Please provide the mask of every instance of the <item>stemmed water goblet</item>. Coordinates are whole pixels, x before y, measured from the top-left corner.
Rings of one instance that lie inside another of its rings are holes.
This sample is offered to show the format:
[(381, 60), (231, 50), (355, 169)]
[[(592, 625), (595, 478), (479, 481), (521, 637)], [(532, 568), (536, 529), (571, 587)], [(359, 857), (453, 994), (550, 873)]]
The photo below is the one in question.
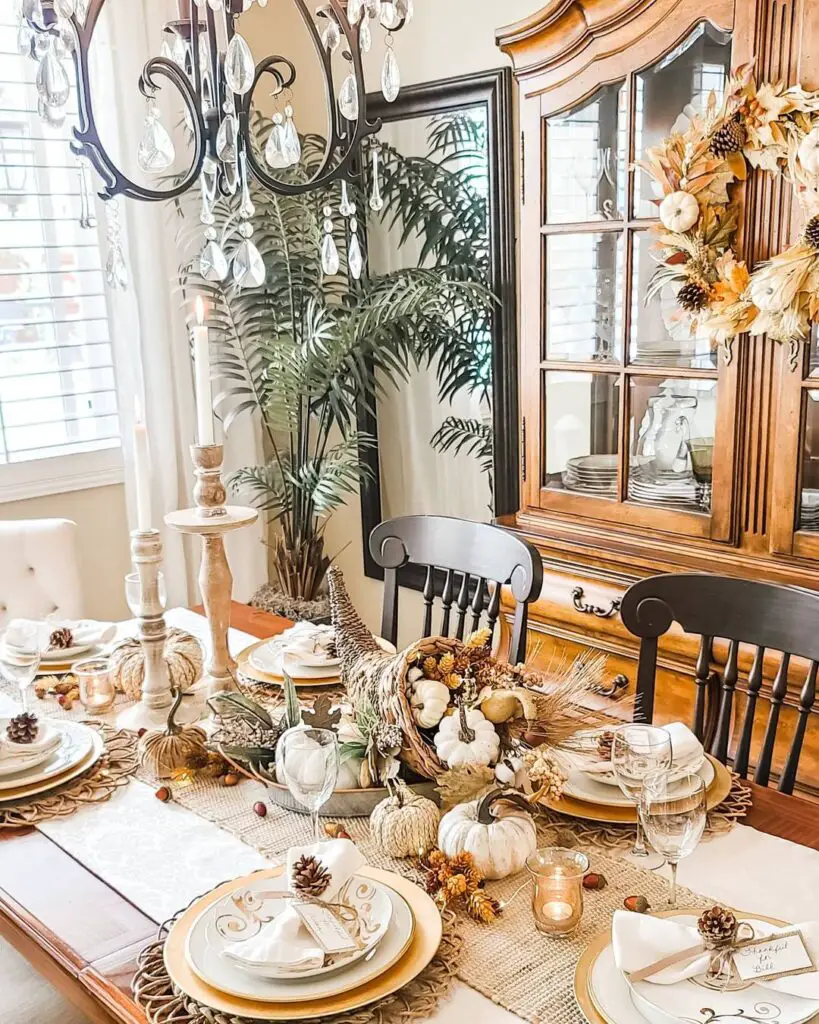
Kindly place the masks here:
[[(672, 761), (672, 750), (670, 736), (666, 730), (647, 724), (631, 723), (618, 727), (614, 733), (611, 759), (615, 778), (622, 792), (638, 806), (644, 779), (653, 772), (670, 769)], [(649, 856), (638, 812), (636, 841), (631, 852), (632, 856), (645, 858)]]
[(690, 773), (672, 778), (665, 768), (645, 776), (639, 803), (639, 815), (646, 837), (653, 848), (665, 858), (671, 869), (668, 904), (672, 908), (676, 908), (677, 869), (680, 860), (692, 854), (701, 840), (706, 824), (706, 793), (704, 781), (699, 775)]
[(28, 690), (32, 683), (40, 665), (41, 655), (40, 625), (34, 622), (20, 622), (7, 629), (0, 645), (0, 666), (3, 676), (11, 682), (16, 683), (20, 691), (23, 710), (28, 712)]
[(319, 824), (319, 812), (336, 787), (339, 769), (339, 750), (336, 734), (330, 730), (295, 726), (284, 733), (277, 744), (276, 753), (276, 773), (278, 782), (287, 786), (292, 796), (311, 812), (314, 840), (319, 843), (322, 839)]

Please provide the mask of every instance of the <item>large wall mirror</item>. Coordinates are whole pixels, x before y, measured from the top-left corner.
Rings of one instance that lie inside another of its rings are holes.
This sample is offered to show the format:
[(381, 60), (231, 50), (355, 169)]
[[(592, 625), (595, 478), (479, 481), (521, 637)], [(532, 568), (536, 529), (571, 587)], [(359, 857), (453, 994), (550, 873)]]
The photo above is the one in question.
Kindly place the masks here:
[[(361, 406), (360, 427), (377, 438), (377, 446), (365, 454), (373, 476), (361, 489), (365, 572), (376, 579), (383, 574), (369, 556), (368, 535), (379, 522), (402, 515), (433, 514), (483, 521), (518, 509), (517, 371), (511, 71), (501, 69), (402, 89), (397, 102), (388, 105), (378, 94), (367, 98), (373, 115), (383, 120), (377, 156), (365, 155), (370, 175), (372, 158), (379, 162), (383, 207), (368, 211), (367, 238), (370, 273), (383, 274), (406, 267), (440, 268), (484, 283), (486, 301), (467, 311), (458, 308), (435, 340), (432, 353), (413, 368), (400, 387), (387, 386)], [(401, 583), (421, 587), (423, 574), (410, 565)]]

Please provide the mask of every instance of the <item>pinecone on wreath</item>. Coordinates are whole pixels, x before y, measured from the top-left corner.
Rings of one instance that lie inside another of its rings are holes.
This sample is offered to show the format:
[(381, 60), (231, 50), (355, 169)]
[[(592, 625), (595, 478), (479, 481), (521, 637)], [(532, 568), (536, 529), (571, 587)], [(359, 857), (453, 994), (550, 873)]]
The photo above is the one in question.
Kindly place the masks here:
[(66, 627), (60, 627), (51, 633), (49, 639), (49, 649), (54, 650), (64, 650), (73, 646), (73, 634), (70, 628)]
[(804, 240), (807, 245), (819, 250), (819, 215), (815, 215), (807, 224), (804, 234)]
[(710, 151), (717, 157), (723, 159), (733, 153), (741, 151), (746, 141), (746, 130), (738, 114), (725, 123), (713, 134), (710, 144)]
[(707, 303), (708, 295), (707, 291), (701, 284), (696, 281), (687, 281), (689, 282), (682, 286), (677, 295), (677, 300), (680, 306), (686, 311), (692, 313), (701, 311)]
[(706, 944), (720, 945), (726, 943), (734, 937), (738, 927), (736, 916), (731, 911), (716, 905), (703, 912), (697, 923), (698, 930)]
[(23, 744), (29, 744), (35, 741), (38, 731), (38, 720), (36, 715), (24, 712), (14, 717), (9, 721), (6, 731), (9, 740), (16, 743)]
[(304, 855), (295, 863), (293, 871), (293, 889), (302, 895), (317, 898), (322, 896), (328, 888), (332, 878), (331, 874), (315, 857)]

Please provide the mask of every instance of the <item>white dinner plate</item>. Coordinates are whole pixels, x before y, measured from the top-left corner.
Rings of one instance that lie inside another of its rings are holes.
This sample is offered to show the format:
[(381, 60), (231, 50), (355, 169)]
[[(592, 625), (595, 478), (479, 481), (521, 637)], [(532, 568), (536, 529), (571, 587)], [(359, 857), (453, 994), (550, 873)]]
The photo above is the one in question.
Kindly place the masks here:
[(56, 776), (68, 771), (81, 763), (90, 755), (99, 736), (95, 729), (81, 723), (64, 720), (51, 720), (50, 725), (61, 733), (61, 744), (48, 754), (46, 758), (27, 770), (18, 771), (0, 778), (0, 801), (4, 792), (22, 787), (47, 782)]
[[(284, 669), (294, 680), (317, 679), (325, 679), (338, 675), (340, 662), (328, 663), (322, 667), (305, 665), (288, 656), (276, 642), (278, 638), (273, 638), (270, 643), (258, 647), (250, 652), (248, 660), (251, 667), (266, 674), (282, 677)], [(382, 638), (375, 638), (381, 648), (388, 653), (395, 653), (395, 648)]]
[[(718, 992), (703, 985), (693, 978), (671, 985), (662, 985), (644, 981), (632, 984), (626, 979), (635, 1005), (642, 1016), (652, 1024), (676, 1024), (681, 1020), (696, 1022), (703, 1021), (770, 1021), (776, 1024), (803, 1024), (819, 1012), (819, 1001), (810, 1000), (780, 992), (754, 984), (743, 990), (731, 992)], [(743, 917), (761, 936), (774, 931), (771, 925), (756, 919)], [(679, 915), (672, 918), (680, 923), (695, 926), (697, 918), (691, 915)], [(708, 1006), (710, 1015), (702, 1016), (702, 1006)]]
[[(568, 778), (564, 791), (567, 795), (587, 802), (604, 806), (621, 807), (635, 806), (635, 801), (626, 796), (619, 787), (598, 781), (597, 777), (573, 766), (568, 773)], [(710, 760), (704, 759), (696, 773), (704, 781), (706, 792), (715, 779), (715, 770)], [(681, 783), (674, 791), (675, 795), (682, 797), (688, 794)], [(689, 785), (688, 792), (692, 791)]]
[[(344, 969), (309, 978), (268, 979), (238, 967), (223, 955), (226, 941), (216, 928), (216, 917), (226, 900), (222, 900), (205, 909), (193, 925), (187, 938), (185, 953), (188, 964), (197, 976), (209, 986), (231, 996), (263, 1002), (302, 1002), (341, 994), (365, 984), (382, 974), (399, 961), (409, 947), (415, 930), (414, 916), (408, 903), (396, 892), (385, 885), (386, 894), (391, 903), (391, 921), (381, 941), (364, 956)], [(261, 879), (256, 883), (261, 890), (270, 888), (279, 879)]]
[[(326, 957), (324, 965), (310, 969), (297, 971), (292, 968), (275, 968), (264, 962), (253, 962), (236, 955), (228, 946), (222, 954), (240, 968), (263, 978), (298, 980), (320, 976), (346, 968), (368, 954), (384, 938), (392, 916), (392, 905), (387, 888), (379, 883), (362, 877), (354, 877), (340, 898), (357, 911), (358, 930), (355, 935), (361, 942), (361, 948), (335, 957)], [(214, 908), (216, 932), (229, 944), (255, 938), (264, 926), (286, 909), (289, 897), (285, 876), (281, 877), (261, 885), (251, 886), (224, 898)]]
[(42, 652), (41, 657), (41, 663), (47, 663), (51, 662), (58, 663), (62, 663), (69, 660), (74, 659), (92, 650), (98, 644), (90, 642), (80, 644), (76, 644), (68, 648), (58, 649), (50, 649)]

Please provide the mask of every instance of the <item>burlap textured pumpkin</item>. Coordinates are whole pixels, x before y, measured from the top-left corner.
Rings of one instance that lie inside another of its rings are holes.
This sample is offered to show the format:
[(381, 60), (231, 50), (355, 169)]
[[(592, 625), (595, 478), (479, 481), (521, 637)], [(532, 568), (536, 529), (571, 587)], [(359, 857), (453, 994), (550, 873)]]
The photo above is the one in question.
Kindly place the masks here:
[(207, 735), (203, 729), (197, 726), (178, 726), (175, 721), (175, 715), (184, 696), (183, 691), (178, 691), (168, 717), (166, 730), (162, 732), (154, 731), (146, 733), (139, 742), (139, 753), (141, 764), (159, 779), (168, 779), (173, 777), (176, 771), (186, 768), (191, 756), (207, 754), (206, 745)]
[[(191, 688), (201, 676), (204, 662), (204, 654), (201, 644), (194, 636), (180, 629), (169, 629), (165, 650), (171, 688), (185, 692)], [(135, 638), (129, 638), (117, 647), (111, 655), (110, 664), (115, 687), (135, 702), (140, 700), (144, 675), (144, 657), (141, 642)]]

